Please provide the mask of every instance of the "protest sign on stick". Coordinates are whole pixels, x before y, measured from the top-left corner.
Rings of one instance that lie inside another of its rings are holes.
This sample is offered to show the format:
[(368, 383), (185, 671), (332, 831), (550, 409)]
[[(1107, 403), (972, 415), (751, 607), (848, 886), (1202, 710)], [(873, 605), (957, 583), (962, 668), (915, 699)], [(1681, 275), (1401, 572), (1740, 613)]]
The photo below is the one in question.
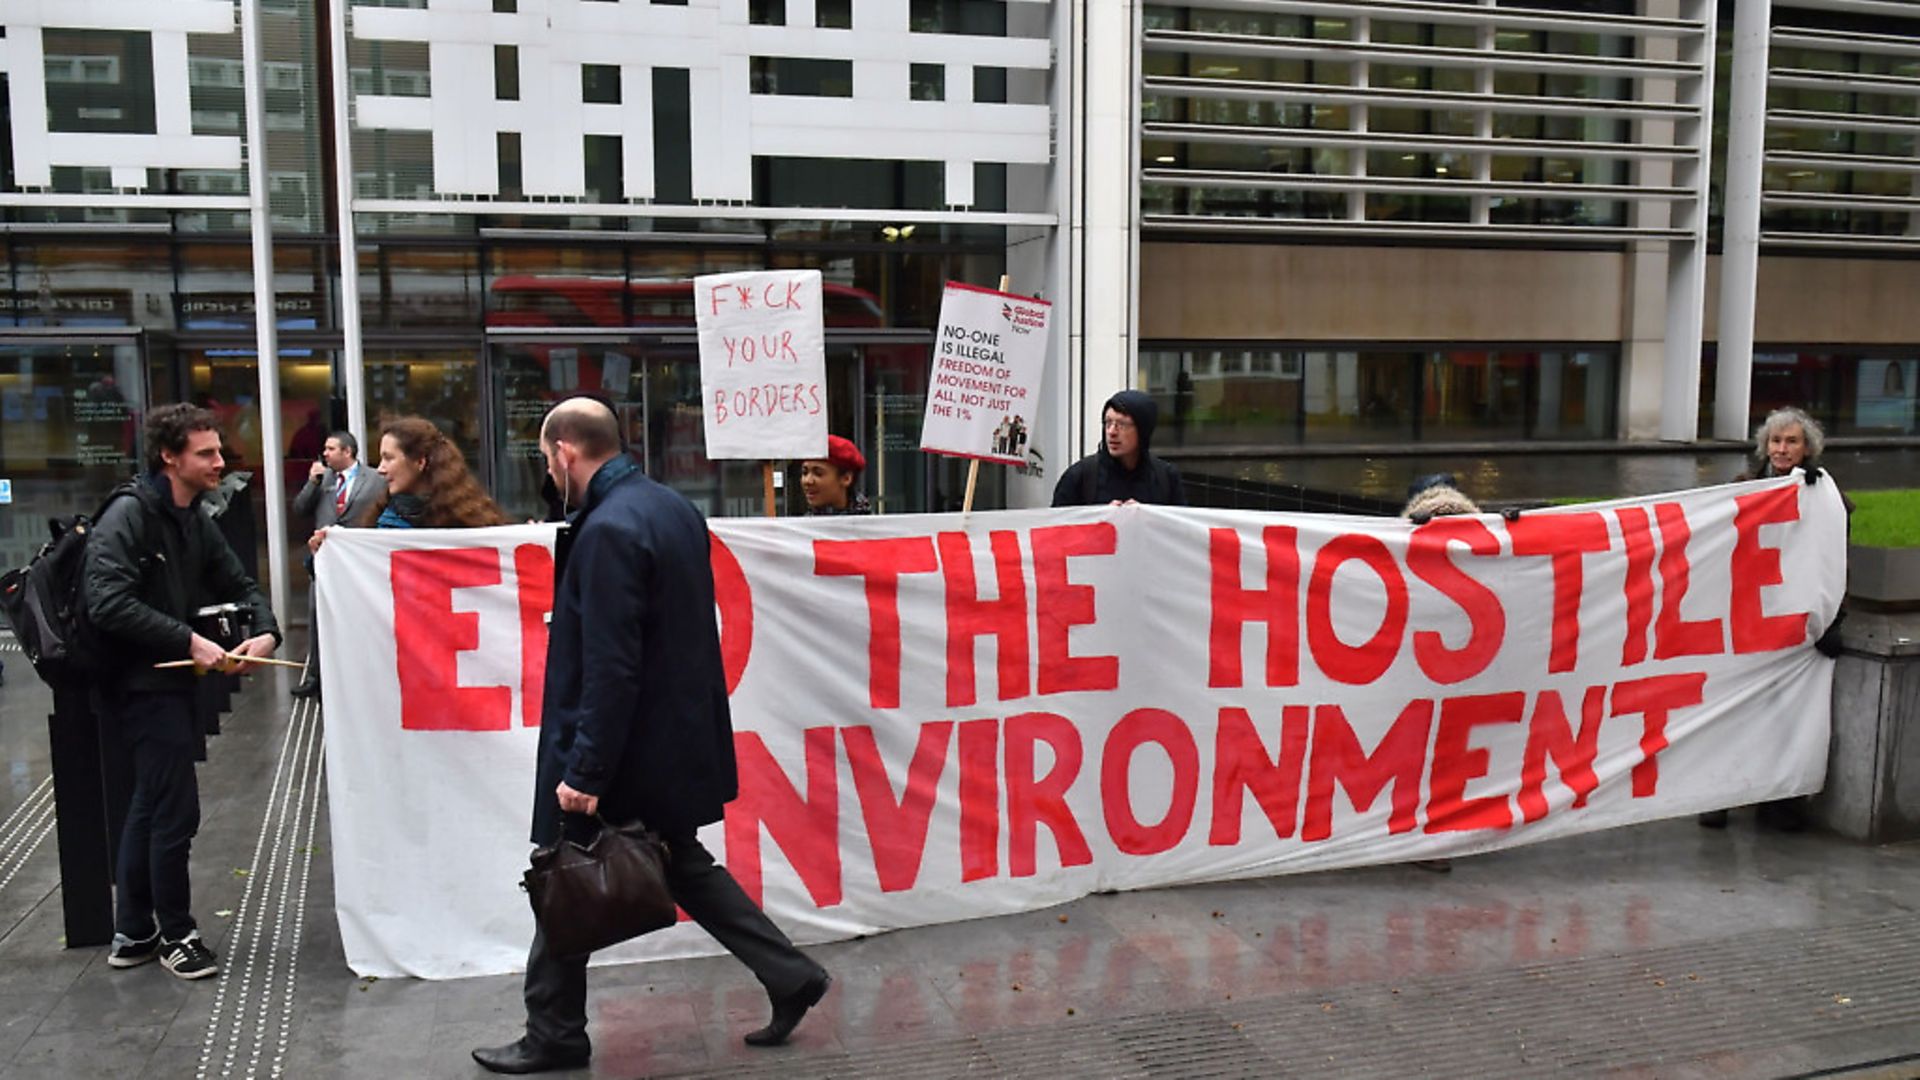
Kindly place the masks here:
[(763, 461), (763, 493), (768, 517), (774, 514), (772, 472), (774, 459), (825, 457), (827, 426), (822, 274), (817, 270), (773, 270), (697, 276), (694, 291), (701, 370), (706, 449), (708, 459), (758, 459)]
[(1008, 292), (1009, 278), (1002, 276), (999, 290), (989, 290), (957, 282), (946, 283), (920, 446), (925, 451), (972, 458), (963, 509), (970, 512), (981, 460), (1023, 466), (1044, 365), (1051, 304)]

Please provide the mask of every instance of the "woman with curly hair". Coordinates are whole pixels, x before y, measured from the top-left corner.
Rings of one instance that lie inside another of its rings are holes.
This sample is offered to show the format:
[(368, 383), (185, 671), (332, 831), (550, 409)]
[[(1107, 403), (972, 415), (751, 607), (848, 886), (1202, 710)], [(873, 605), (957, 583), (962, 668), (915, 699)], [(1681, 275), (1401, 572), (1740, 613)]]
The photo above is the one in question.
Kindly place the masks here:
[(472, 476), (458, 447), (432, 423), (420, 417), (404, 417), (386, 423), (380, 431), (378, 473), (387, 480), (387, 494), (376, 501), (359, 524), (383, 527), (473, 527), (506, 524), (509, 519)]

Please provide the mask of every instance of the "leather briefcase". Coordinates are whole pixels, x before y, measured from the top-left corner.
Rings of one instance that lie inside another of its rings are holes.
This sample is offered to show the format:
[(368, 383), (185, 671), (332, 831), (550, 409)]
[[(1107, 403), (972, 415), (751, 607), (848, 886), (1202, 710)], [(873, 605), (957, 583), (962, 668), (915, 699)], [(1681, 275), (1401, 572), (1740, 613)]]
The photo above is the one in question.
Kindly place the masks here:
[(665, 842), (639, 822), (616, 826), (595, 814), (601, 831), (585, 846), (563, 837), (556, 844), (535, 850), (522, 882), (550, 953), (563, 956), (593, 952), (676, 923), (676, 908), (667, 884), (666, 867), (670, 853)]

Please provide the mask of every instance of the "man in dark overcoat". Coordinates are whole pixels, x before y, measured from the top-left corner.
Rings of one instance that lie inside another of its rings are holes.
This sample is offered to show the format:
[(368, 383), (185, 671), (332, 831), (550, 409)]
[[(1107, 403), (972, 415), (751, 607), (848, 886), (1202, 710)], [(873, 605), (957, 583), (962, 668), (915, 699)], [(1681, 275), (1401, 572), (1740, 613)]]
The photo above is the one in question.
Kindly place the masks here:
[[(551, 845), (588, 814), (621, 824), (638, 819), (661, 834), (669, 846), (668, 884), (679, 907), (754, 972), (770, 995), (774, 1015), (768, 1025), (744, 1037), (751, 1046), (778, 1045), (831, 984), (827, 971), (797, 950), (698, 841), (695, 830), (718, 820), (738, 789), (729, 707), (716, 623), (709, 534), (704, 519), (684, 497), (648, 478), (621, 449), (616, 418), (603, 402), (575, 397), (557, 404), (543, 423), (541, 442), (551, 477), (575, 511), (559, 542), (533, 814), (532, 842)], [(474, 1050), (477, 1062), (495, 1072), (524, 1073), (579, 1067), (590, 1058), (586, 1011), (586, 955), (554, 956), (536, 928), (525, 979), (526, 1034), (511, 1045)]]

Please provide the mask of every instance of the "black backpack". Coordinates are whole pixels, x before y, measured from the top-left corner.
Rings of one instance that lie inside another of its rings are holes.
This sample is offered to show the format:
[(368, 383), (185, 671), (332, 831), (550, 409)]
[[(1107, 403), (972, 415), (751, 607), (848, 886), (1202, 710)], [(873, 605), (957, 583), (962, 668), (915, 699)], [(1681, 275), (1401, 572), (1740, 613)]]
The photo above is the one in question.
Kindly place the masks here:
[(49, 684), (83, 678), (95, 672), (95, 663), (103, 659), (97, 634), (87, 616), (84, 589), (84, 552), (93, 532), (93, 525), (116, 499), (135, 494), (132, 483), (114, 489), (92, 517), (80, 514), (66, 520), (48, 518), (51, 537), (25, 566), (0, 575), (0, 612), (11, 626), (17, 642), (40, 677)]

